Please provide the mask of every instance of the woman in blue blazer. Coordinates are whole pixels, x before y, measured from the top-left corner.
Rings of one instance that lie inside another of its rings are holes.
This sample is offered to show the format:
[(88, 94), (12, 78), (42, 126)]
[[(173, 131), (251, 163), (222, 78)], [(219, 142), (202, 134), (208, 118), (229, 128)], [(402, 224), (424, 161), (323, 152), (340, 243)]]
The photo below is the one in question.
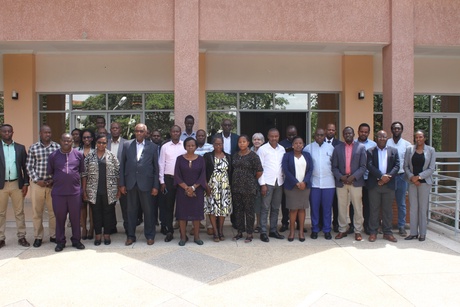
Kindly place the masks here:
[(295, 230), (295, 224), (297, 217), (299, 222), (299, 241), (305, 241), (304, 233), (303, 233), (306, 210), (309, 206), (309, 197), (311, 185), (311, 178), (313, 169), (313, 165), (311, 155), (307, 152), (303, 152), (304, 143), (302, 137), (295, 137), (292, 142), (293, 151), (285, 153), (282, 162), (282, 168), (285, 176), (284, 189), (286, 197), (286, 206), (290, 211), (290, 232), (287, 240), (291, 242), (294, 240)]

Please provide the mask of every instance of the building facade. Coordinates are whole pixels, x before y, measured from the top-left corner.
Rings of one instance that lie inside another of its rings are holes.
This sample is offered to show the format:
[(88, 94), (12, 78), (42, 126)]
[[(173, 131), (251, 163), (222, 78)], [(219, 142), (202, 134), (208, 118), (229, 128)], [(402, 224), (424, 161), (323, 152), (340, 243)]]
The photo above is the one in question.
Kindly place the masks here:
[(220, 119), (227, 117), (234, 120), (234, 129), (240, 133), (265, 132), (274, 125), (284, 133), (284, 128), (293, 122), (306, 139), (310, 139), (313, 129), (331, 122), (336, 123), (339, 132), (345, 126), (357, 127), (362, 121), (389, 131), (391, 122), (398, 120), (405, 125), (404, 139), (412, 140), (413, 128), (423, 128), (432, 133), (431, 141), (446, 158), (459, 156), (460, 152), (458, 131), (460, 113), (460, 2), (455, 0), (146, 0), (125, 1), (117, 0), (41, 1), (5, 0), (0, 2), (0, 91), (3, 95), (3, 121), (14, 125), (15, 139), (27, 145), (38, 140), (38, 127), (45, 122), (52, 127), (55, 137), (75, 127), (89, 127), (96, 115), (123, 122), (125, 133), (130, 133), (135, 122), (146, 122), (150, 128), (160, 128), (164, 133), (173, 122), (183, 126), (185, 115), (192, 114), (195, 118), (196, 126), (211, 131), (219, 129)]

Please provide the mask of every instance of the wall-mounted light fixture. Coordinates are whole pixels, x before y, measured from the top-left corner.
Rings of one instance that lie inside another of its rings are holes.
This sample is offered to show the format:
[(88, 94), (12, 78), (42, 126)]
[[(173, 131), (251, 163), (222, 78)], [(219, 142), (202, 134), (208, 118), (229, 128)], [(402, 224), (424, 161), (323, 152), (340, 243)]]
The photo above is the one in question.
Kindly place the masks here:
[(362, 90), (358, 92), (358, 99), (361, 100), (365, 99), (365, 92)]
[(12, 92), (12, 99), (17, 100), (19, 98), (19, 94), (14, 90)]

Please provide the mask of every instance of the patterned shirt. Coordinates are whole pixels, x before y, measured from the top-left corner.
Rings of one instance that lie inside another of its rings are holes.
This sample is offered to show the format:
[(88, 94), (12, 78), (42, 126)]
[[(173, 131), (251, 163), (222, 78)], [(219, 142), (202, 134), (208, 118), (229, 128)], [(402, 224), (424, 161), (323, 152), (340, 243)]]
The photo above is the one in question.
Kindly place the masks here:
[(30, 146), (29, 151), (26, 162), (27, 171), (31, 180), (36, 183), (39, 180), (44, 180), (52, 178), (47, 172), (48, 156), (53, 152), (59, 149), (60, 145), (57, 143), (52, 141), (47, 147), (40, 141)]

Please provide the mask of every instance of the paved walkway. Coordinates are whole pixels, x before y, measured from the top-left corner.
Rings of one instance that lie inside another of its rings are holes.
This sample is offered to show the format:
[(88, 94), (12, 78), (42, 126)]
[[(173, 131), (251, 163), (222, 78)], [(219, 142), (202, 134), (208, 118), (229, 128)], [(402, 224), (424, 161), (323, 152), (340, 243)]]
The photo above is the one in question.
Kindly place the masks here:
[[(161, 234), (157, 235), (155, 244), (148, 247), (141, 232), (143, 227), (138, 227), (138, 242), (129, 247), (124, 246), (125, 237), (121, 233), (112, 236), (112, 245), (94, 247), (93, 242), (85, 241), (86, 249), (81, 251), (67, 245), (63, 252), (54, 253), (54, 244), (46, 242), (39, 248), (23, 248), (17, 244), (15, 225), (10, 206), (6, 234), (6, 247), (0, 249), (0, 306), (281, 306), (459, 306), (458, 294), (460, 275), (460, 247), (459, 238), (444, 234), (442, 229), (431, 225), (426, 242), (399, 240), (396, 244), (385, 241), (379, 236), (375, 243), (354, 241), (354, 236), (349, 236), (341, 240), (326, 240), (321, 235), (316, 241), (309, 238), (304, 242), (271, 239), (270, 243), (264, 243), (257, 239), (250, 243), (231, 241), (233, 232), (229, 225), (225, 227), (226, 241), (215, 243), (203, 232), (204, 246), (199, 246), (189, 241), (185, 247), (179, 247), (177, 234), (172, 242), (165, 243)], [(33, 243), (33, 231), (31, 223), (30, 203), (26, 203), (27, 240)]]

